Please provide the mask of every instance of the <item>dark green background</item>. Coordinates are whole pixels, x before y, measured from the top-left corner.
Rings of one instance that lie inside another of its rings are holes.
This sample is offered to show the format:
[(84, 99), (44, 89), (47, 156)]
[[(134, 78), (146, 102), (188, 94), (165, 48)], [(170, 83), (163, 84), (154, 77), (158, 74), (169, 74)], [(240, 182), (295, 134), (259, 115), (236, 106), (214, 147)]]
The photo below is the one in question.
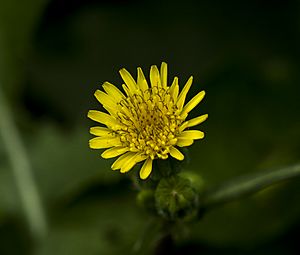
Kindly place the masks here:
[[(300, 16), (299, 1), (258, 1), (198, 1), (194, 0), (176, 1), (154, 1), (38, 0), (3, 0), (0, 4), (0, 81), (13, 113), (13, 117), (20, 131), (33, 167), (35, 178), (46, 209), (50, 227), (47, 239), (41, 245), (34, 245), (30, 239), (8, 160), (1, 142), (0, 151), (0, 254), (76, 255), (115, 254), (130, 254), (134, 244), (151, 218), (136, 206), (134, 188), (127, 177), (110, 170), (111, 161), (100, 159), (99, 152), (88, 149), (88, 129), (93, 123), (86, 118), (87, 110), (100, 107), (93, 96), (94, 91), (106, 80), (120, 86), (119, 68), (125, 67), (136, 77), (136, 67), (142, 67), (147, 77), (152, 64), (160, 65), (162, 60), (169, 64), (169, 83), (176, 74), (182, 87), (190, 75), (194, 75), (194, 84), (189, 95), (190, 99), (199, 90), (205, 89), (208, 95), (191, 115), (209, 113), (209, 118), (200, 128), (206, 132), (206, 138), (190, 147), (190, 161), (187, 168), (200, 174), (209, 186), (242, 174), (299, 162), (300, 152)], [(242, 201), (234, 202), (210, 212), (200, 222), (192, 225), (170, 254), (299, 254), (300, 196), (299, 179), (263, 191)], [(144, 249), (140, 254), (147, 254), (148, 250)]]

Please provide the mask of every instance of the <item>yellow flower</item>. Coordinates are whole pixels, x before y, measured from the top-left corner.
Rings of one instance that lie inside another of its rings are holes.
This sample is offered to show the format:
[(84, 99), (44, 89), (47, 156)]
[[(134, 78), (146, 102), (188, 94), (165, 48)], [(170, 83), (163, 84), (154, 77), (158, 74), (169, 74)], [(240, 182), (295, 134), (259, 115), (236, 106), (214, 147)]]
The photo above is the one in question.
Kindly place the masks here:
[(149, 86), (141, 68), (137, 68), (137, 81), (135, 81), (129, 72), (124, 68), (119, 71), (121, 76), (125, 83), (122, 86), (125, 92), (123, 94), (116, 86), (106, 81), (102, 86), (105, 92), (97, 90), (94, 95), (108, 113), (95, 110), (91, 110), (87, 113), (89, 118), (104, 125), (106, 127), (101, 126), (91, 127), (90, 133), (97, 136), (89, 141), (90, 148), (95, 149), (107, 149), (100, 155), (104, 158), (111, 158), (120, 156), (112, 165), (111, 169), (116, 170), (120, 169), (121, 174), (127, 172), (133, 168), (138, 162), (145, 161), (140, 171), (140, 178), (145, 179), (149, 176), (152, 170), (152, 163), (154, 159), (167, 159), (169, 155), (179, 160), (183, 160), (184, 156), (175, 146), (182, 147), (190, 146), (197, 139), (202, 139), (205, 134), (201, 131), (187, 129), (201, 123), (207, 119), (207, 114), (194, 118), (190, 120), (186, 120), (189, 113), (204, 97), (206, 91), (201, 91), (195, 96), (184, 106), (186, 96), (192, 84), (193, 77), (189, 78), (180, 94), (179, 92), (178, 78), (175, 77), (170, 87), (168, 86), (167, 79), (167, 64), (163, 62), (159, 71), (156, 65), (151, 66), (150, 75), (150, 82), (151, 86)]

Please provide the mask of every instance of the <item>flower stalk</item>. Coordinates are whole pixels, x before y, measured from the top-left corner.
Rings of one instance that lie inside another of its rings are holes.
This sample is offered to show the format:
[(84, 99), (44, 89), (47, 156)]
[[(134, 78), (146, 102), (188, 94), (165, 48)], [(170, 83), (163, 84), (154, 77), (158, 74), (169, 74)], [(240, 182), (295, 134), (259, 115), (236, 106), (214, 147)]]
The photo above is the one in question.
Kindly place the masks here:
[(203, 197), (203, 203), (202, 207), (206, 209), (213, 207), (239, 199), (257, 192), (277, 183), (289, 180), (300, 176), (300, 163), (293, 165), (289, 166), (270, 171), (265, 171), (244, 176), (228, 181), (210, 189), (206, 191)]

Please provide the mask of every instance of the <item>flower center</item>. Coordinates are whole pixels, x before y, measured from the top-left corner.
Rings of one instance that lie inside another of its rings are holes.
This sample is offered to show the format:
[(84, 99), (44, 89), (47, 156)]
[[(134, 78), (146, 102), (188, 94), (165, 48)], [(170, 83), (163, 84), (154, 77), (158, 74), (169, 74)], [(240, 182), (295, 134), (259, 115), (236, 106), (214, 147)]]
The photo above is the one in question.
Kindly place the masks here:
[(140, 152), (151, 157), (153, 159), (157, 157), (164, 159), (168, 158), (170, 147), (176, 144), (178, 131), (180, 125), (183, 121), (179, 115), (179, 111), (171, 96), (168, 88), (162, 88), (154, 87), (143, 92), (139, 90), (134, 94), (130, 95), (119, 103), (119, 111), (117, 115), (118, 120), (126, 127), (121, 129), (114, 131), (120, 135), (122, 143), (130, 148), (130, 151), (136, 152)]

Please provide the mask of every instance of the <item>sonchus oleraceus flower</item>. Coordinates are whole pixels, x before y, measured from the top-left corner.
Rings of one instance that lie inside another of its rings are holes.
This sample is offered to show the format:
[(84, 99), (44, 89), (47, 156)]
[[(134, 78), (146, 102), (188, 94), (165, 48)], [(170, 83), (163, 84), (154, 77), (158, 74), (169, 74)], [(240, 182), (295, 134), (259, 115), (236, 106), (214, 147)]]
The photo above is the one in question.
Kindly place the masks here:
[(179, 94), (179, 89), (178, 78), (175, 77), (170, 87), (167, 81), (167, 64), (163, 62), (159, 71), (156, 65), (151, 66), (150, 75), (150, 87), (141, 68), (137, 68), (137, 82), (125, 68), (119, 71), (124, 83), (122, 86), (125, 93), (121, 92), (118, 88), (109, 82), (105, 82), (102, 86), (105, 92), (98, 90), (94, 94), (97, 99), (103, 106), (107, 113), (95, 110), (91, 110), (87, 113), (89, 118), (103, 125), (90, 128), (90, 133), (97, 136), (89, 141), (90, 148), (95, 149), (107, 149), (100, 155), (104, 158), (109, 158), (118, 157), (111, 167), (114, 170), (120, 170), (121, 173), (125, 173), (132, 169), (139, 162), (144, 162), (139, 173), (141, 179), (146, 179), (150, 174), (152, 170), (152, 162), (156, 159), (167, 159), (170, 155), (178, 160), (183, 160), (184, 156), (177, 147), (184, 147), (192, 145), (195, 140), (204, 138), (204, 133), (201, 131), (188, 129), (201, 123), (207, 119), (207, 114), (186, 121), (189, 112), (204, 98), (205, 91), (201, 91), (185, 105), (185, 100), (192, 83), (194, 77), (190, 77)]

